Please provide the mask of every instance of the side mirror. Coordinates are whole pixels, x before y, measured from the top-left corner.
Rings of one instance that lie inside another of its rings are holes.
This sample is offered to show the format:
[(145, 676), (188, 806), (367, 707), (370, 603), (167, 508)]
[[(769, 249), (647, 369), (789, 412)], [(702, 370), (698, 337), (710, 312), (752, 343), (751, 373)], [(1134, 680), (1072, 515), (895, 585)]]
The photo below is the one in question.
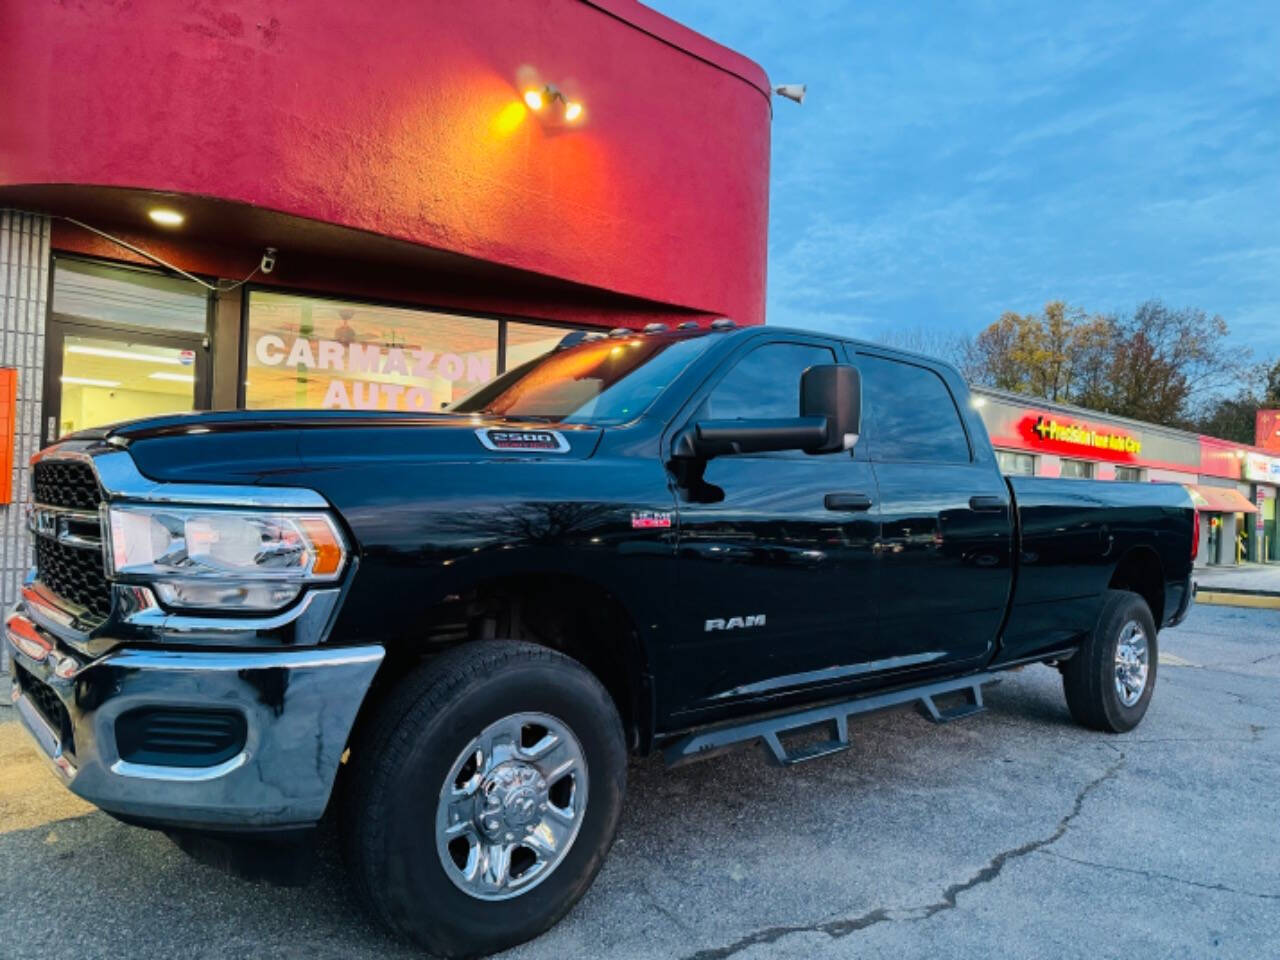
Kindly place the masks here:
[(690, 425), (677, 436), (673, 444), (672, 457), (677, 460), (708, 460), (718, 456), (774, 451), (799, 450), (812, 454), (830, 453), (851, 449), (859, 437), (861, 387), (859, 372), (852, 365), (816, 365), (805, 371), (800, 380), (800, 417), (772, 420), (703, 420)]
[(861, 406), (861, 387), (860, 374), (856, 367), (845, 364), (829, 364), (810, 367), (801, 375), (800, 390), (800, 416), (825, 418), (827, 425), (826, 436), (821, 446), (815, 449), (805, 448), (808, 453), (829, 453), (852, 449), (857, 442), (860, 432)]

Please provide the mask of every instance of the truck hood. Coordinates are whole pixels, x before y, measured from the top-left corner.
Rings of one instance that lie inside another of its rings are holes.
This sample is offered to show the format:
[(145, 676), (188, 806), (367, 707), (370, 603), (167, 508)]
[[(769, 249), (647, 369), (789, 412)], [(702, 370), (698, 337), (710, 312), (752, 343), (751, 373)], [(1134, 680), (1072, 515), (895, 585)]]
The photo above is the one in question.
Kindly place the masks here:
[(377, 459), (388, 464), (540, 458), (586, 459), (594, 452), (603, 430), (597, 427), (446, 413), (430, 414), (369, 411), (287, 410), (283, 411), (229, 411), (155, 417), (77, 433), (73, 439), (95, 439), (129, 450), (142, 474), (164, 482), (297, 485), (301, 473), (355, 460)]

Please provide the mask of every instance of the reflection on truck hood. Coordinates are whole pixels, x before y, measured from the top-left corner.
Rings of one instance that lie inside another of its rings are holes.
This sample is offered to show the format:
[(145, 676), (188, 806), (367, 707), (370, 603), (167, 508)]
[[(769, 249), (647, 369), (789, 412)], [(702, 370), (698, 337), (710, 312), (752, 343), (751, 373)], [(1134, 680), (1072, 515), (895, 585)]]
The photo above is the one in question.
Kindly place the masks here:
[(310, 467), (369, 458), (387, 462), (468, 461), (545, 457), (584, 459), (593, 453), (602, 432), (600, 428), (465, 414), (417, 414), (371, 411), (288, 410), (284, 411), (233, 411), (156, 417), (108, 427), (76, 435), (85, 438), (103, 439), (128, 449), (141, 472), (155, 480), (196, 483), (298, 483), (297, 473)]

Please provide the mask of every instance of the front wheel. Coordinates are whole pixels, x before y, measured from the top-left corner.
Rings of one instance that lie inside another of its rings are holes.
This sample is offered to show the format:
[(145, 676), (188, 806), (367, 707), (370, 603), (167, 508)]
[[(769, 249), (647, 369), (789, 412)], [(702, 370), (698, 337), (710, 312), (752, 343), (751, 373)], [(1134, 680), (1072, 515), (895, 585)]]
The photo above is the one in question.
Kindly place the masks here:
[(434, 953), (451, 957), (484, 955), (510, 947), (543, 932), (561, 918), (590, 886), (615, 835), (625, 786), (626, 756), (624, 735), (615, 705), (597, 679), (578, 663), (554, 651), (526, 643), (487, 641), (458, 648), (431, 661), (403, 680), (354, 745), (344, 805), (345, 850), (355, 882), (371, 910), (389, 926)]
[(1108, 590), (1096, 625), (1079, 650), (1062, 668), (1064, 691), (1072, 717), (1081, 725), (1106, 732), (1125, 732), (1137, 726), (1147, 711), (1156, 681), (1158, 658), (1157, 633), (1153, 617), (1145, 600), (1137, 594), (1121, 590)]

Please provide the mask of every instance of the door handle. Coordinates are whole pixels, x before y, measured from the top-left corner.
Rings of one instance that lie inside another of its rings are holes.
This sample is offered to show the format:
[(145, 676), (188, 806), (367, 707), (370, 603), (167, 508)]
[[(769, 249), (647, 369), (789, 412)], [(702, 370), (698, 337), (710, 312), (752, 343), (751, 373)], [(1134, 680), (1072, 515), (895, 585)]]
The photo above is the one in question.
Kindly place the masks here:
[(970, 498), (969, 503), (971, 509), (975, 512), (991, 513), (1002, 512), (1006, 509), (1007, 505), (1003, 498), (996, 496), (975, 496)]
[(834, 511), (848, 511), (852, 512), (869, 510), (872, 505), (872, 499), (867, 495), (860, 493), (829, 493), (823, 498), (826, 509)]

